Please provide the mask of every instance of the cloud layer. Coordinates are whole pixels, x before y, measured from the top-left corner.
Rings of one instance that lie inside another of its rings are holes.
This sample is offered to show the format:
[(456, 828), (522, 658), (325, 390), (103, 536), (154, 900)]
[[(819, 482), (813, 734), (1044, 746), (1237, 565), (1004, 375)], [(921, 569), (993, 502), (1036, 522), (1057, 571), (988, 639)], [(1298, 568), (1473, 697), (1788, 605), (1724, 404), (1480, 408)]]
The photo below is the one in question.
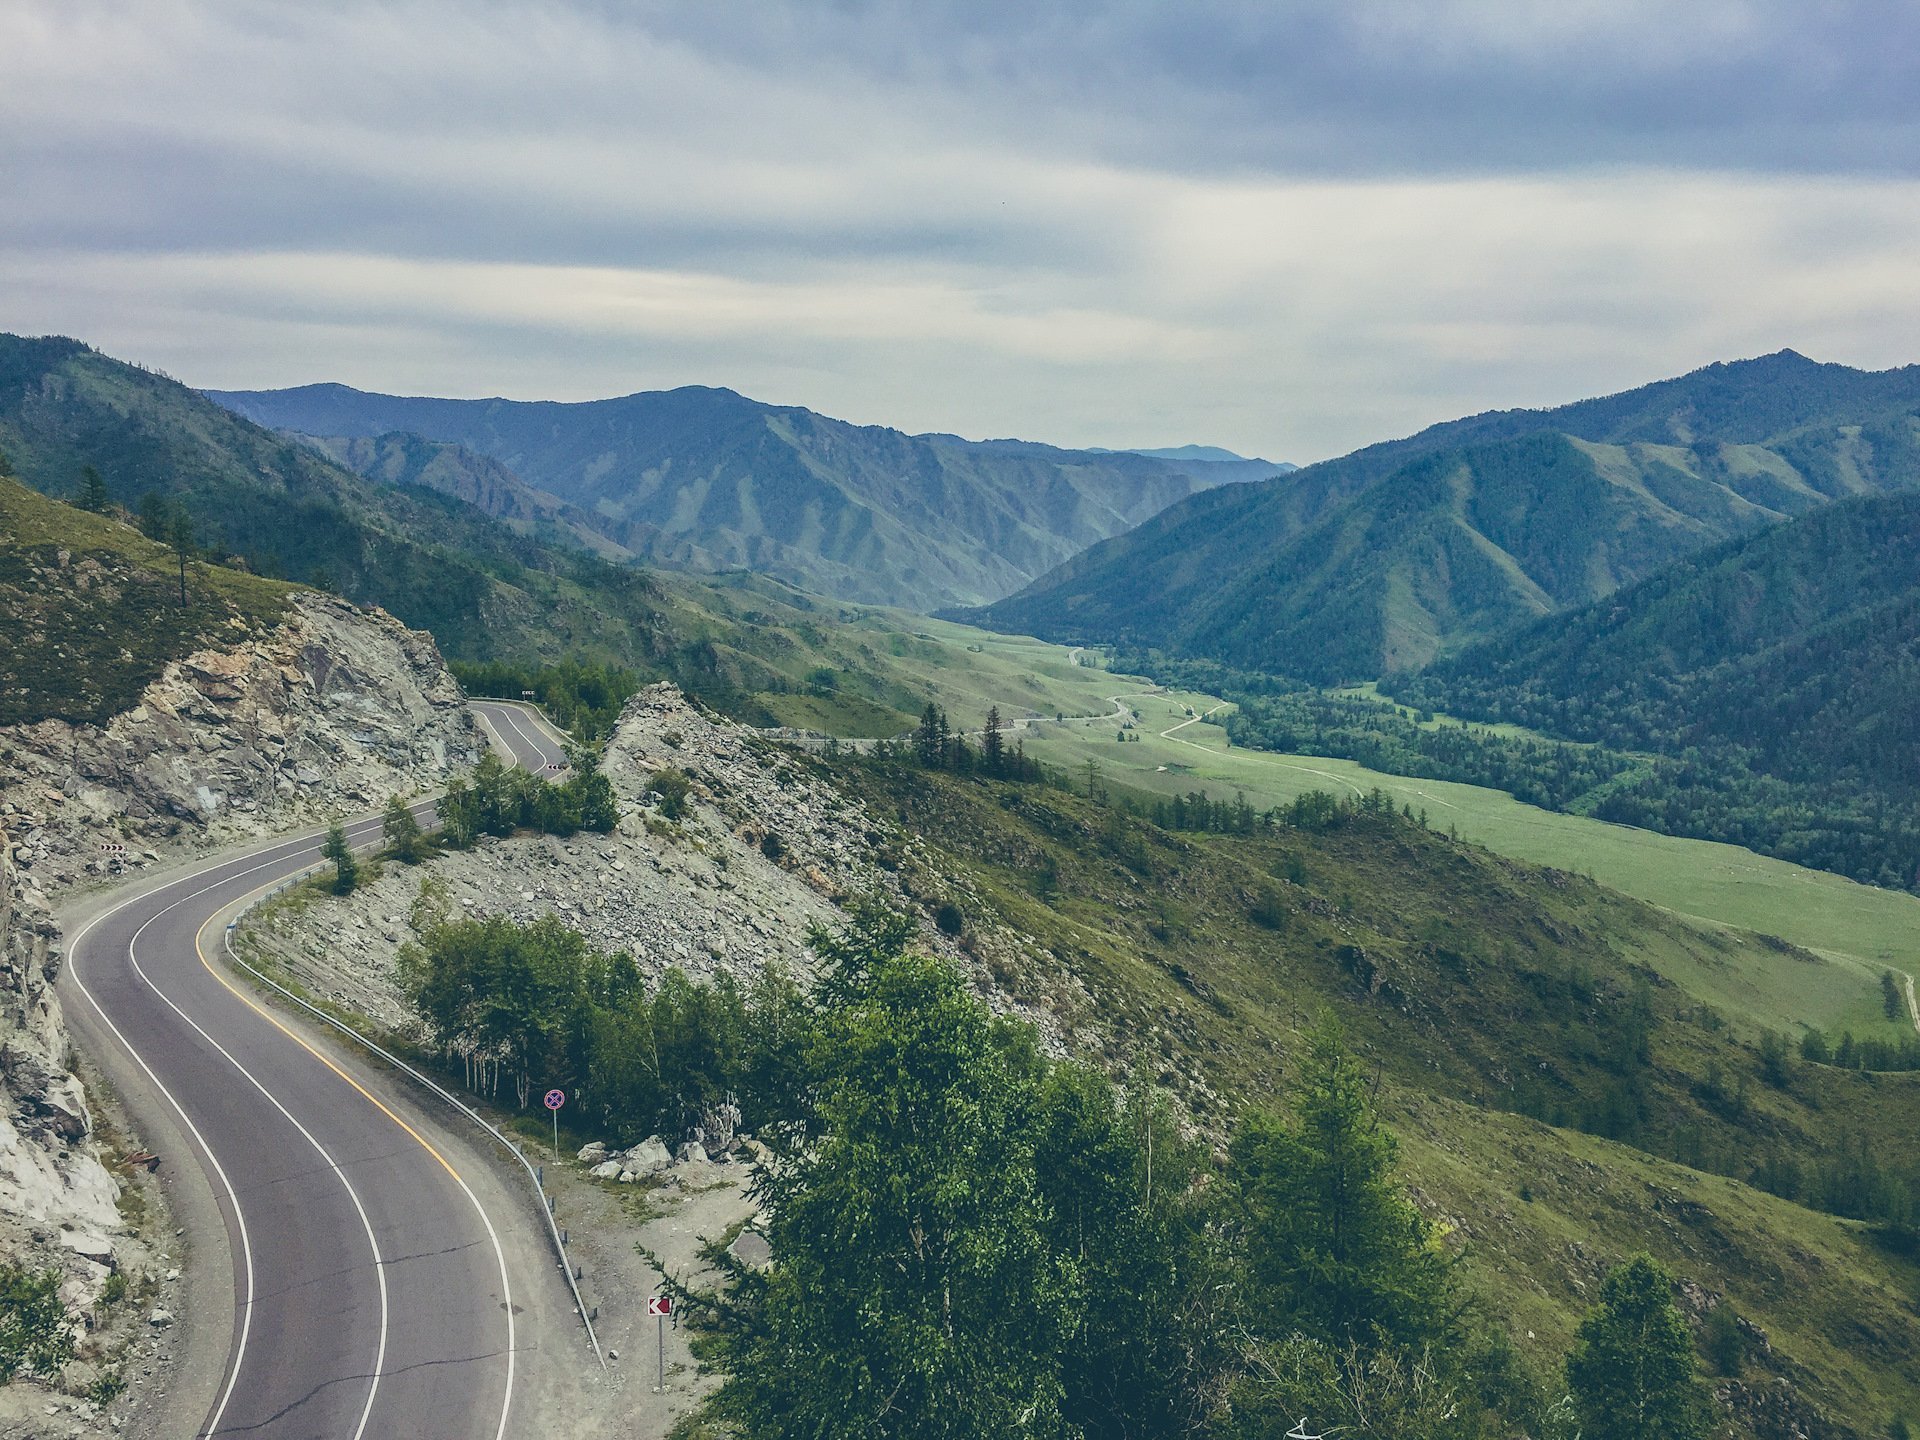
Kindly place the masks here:
[(1920, 310), (1920, 99), (1920, 12), (1895, 4), (1784, 5), (1392, 0), (1388, 3), (984, 4), (490, 4), (16, 0), (0, 19), (0, 329), (70, 332), (203, 385), (256, 386), (335, 378), (374, 389), (573, 398), (699, 381), (870, 422), (1086, 444), (1207, 442), (1305, 460), (1491, 405), (1549, 403), (1784, 345), (1862, 365), (1906, 363)]

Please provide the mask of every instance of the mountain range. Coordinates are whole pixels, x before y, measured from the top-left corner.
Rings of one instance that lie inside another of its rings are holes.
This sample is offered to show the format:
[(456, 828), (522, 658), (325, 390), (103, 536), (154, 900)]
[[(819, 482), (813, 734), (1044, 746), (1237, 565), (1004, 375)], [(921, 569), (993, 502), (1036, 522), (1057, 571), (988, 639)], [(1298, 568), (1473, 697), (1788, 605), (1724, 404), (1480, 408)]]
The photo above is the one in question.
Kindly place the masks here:
[(1804, 784), (1850, 783), (1888, 797), (1920, 795), (1920, 791), (1920, 490), (1848, 500), (1686, 560), (1604, 600), (1464, 651), (1388, 686), (1404, 701), (1477, 719), (1507, 722), (1628, 751), (1731, 753), (1743, 768)]
[(1908, 488), (1920, 480), (1920, 367), (1866, 373), (1785, 351), (1554, 409), (1491, 411), (1256, 484), (1211, 490), (1175, 504), (1130, 532), (1093, 546), (1014, 596), (955, 618), (1053, 639), (1112, 641), (1328, 683), (1415, 669), (1452, 650), (1547, 614), (1593, 601), (1720, 541), (1753, 532), (1847, 496)]
[(459, 499), (422, 486), (377, 484), (333, 462), (317, 450), (248, 422), (167, 376), (113, 359), (73, 339), (0, 336), (0, 446), (23, 482), (56, 498), (76, 495), (86, 466), (100, 473), (108, 500), (131, 511), (156, 506), (188, 516), (198, 545), (264, 576), (301, 581), (388, 609), (414, 627), (430, 629), (449, 655), (467, 658), (572, 654), (631, 662), (661, 654), (663, 598), (653, 577), (577, 550), (564, 527), (544, 517), (523, 522), (523, 534)]
[(833, 598), (927, 610), (992, 601), (1019, 588), (1089, 545), (1126, 531), (1176, 501), (1234, 481), (1268, 477), (1281, 468), (1263, 461), (1063, 450), (1027, 441), (984, 441), (849, 424), (796, 407), (763, 404), (726, 389), (692, 387), (577, 403), (399, 397), (324, 383), (276, 391), (206, 392), (219, 403), (261, 425), (306, 436), (364, 473), (392, 470), (397, 434), (455, 446), (504, 468), (542, 498), (530, 499), (493, 474), (481, 483), (477, 458), (453, 463), (475, 473), (464, 497), (515, 520), (540, 507), (563, 526), (588, 528), (625, 555), (691, 571), (753, 570)]

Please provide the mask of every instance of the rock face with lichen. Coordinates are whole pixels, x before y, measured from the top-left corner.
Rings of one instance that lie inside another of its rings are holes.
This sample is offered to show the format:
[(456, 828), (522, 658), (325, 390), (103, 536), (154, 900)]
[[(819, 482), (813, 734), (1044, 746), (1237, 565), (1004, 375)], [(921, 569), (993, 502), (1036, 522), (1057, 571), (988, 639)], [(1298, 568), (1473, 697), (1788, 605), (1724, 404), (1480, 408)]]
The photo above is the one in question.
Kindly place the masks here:
[(68, 1041), (53, 983), (60, 965), (59, 932), (41, 890), (15, 866), (8, 849), (0, 849), (0, 1256), (34, 1269), (59, 1268), (64, 1274), (63, 1296), (73, 1305), (90, 1304), (111, 1271), (114, 1235), (122, 1228), (115, 1202), (119, 1191), (92, 1148), (86, 1099), (79, 1081), (67, 1068)]
[(476, 758), (480, 741), (462, 695), (429, 635), (408, 629), (383, 611), (360, 609), (332, 597), (305, 593), (294, 599), (283, 622), (241, 644), (200, 650), (169, 664), (131, 707), (100, 726), (52, 719), (0, 729), (0, 818), (12, 832), (11, 857), (51, 892), (148, 864), (170, 849), (240, 840), (376, 805), (391, 793), (434, 788)]

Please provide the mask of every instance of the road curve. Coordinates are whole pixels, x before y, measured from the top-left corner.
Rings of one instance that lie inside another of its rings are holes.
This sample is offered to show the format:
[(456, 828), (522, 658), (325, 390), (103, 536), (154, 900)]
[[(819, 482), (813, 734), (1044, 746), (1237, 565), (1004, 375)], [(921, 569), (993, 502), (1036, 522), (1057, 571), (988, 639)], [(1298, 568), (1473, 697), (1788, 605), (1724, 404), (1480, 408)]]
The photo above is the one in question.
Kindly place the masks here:
[(507, 758), (536, 774), (550, 774), (566, 766), (565, 739), (534, 706), (511, 701), (470, 700), (470, 708), (481, 721), (490, 737)]
[[(430, 1127), (403, 1117), (376, 1098), (377, 1085), (355, 1078), (356, 1062), (319, 1050), (228, 978), (218, 958), (225, 916), (235, 904), (315, 863), (321, 835), (317, 830), (205, 864), (102, 910), (73, 934), (60, 982), (83, 1033), (99, 1037), (108, 1073), (137, 1073), (188, 1136), (226, 1226), (234, 1280), (231, 1344), (211, 1408), (196, 1434), (267, 1440), (370, 1440), (374, 1437), (495, 1440), (513, 1432), (517, 1353), (533, 1341), (519, 1332), (501, 1217), (490, 1215)], [(506, 748), (535, 770), (564, 756), (554, 733), (519, 706), (488, 707)], [(356, 845), (378, 840), (377, 819), (346, 827)]]

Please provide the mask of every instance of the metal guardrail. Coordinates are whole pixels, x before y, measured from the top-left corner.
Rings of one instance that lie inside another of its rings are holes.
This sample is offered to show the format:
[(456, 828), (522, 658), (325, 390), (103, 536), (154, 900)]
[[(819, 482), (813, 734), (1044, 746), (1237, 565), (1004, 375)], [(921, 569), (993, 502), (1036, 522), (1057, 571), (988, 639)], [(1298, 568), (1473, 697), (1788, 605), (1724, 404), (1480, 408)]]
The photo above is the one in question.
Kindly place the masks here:
[(396, 1055), (247, 962), (235, 950), (231, 940), (239, 922), (256, 907), (326, 868), (318, 863), (295, 873), (275, 888), (252, 898), (235, 914), (223, 933), (223, 949), (230, 962), (411, 1078), (484, 1130), (519, 1162), (533, 1186), (556, 1255), (598, 1363), (605, 1370), (607, 1362), (576, 1280), (576, 1273), (542, 1179), (542, 1175), (513, 1141), (449, 1090)]

